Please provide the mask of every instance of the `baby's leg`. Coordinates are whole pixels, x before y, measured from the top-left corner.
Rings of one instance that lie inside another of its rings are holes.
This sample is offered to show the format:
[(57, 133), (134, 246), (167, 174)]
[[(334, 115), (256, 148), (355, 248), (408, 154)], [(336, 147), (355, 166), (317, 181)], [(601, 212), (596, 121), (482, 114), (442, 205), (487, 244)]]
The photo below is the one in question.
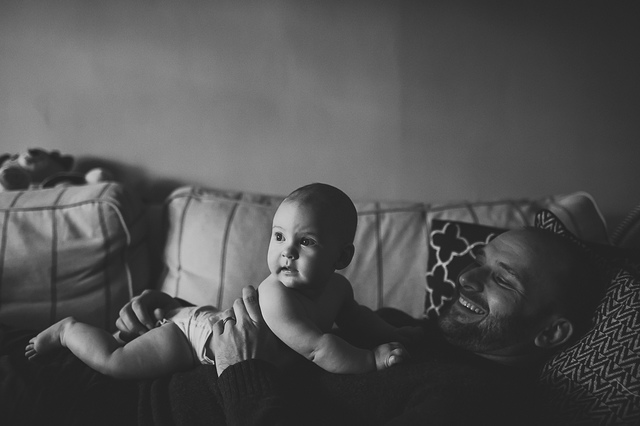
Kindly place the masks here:
[(118, 349), (111, 355), (110, 360), (111, 372), (107, 371), (103, 373), (119, 378), (127, 379), (136, 378), (151, 378), (189, 369), (196, 365), (191, 346), (185, 335), (176, 324), (170, 322), (147, 332)]
[(84, 363), (98, 372), (118, 378), (125, 379), (150, 378), (189, 368), (194, 364), (190, 346), (185, 336), (176, 325), (172, 323), (153, 329), (123, 346), (109, 333), (100, 329), (68, 318), (56, 324), (31, 340), (36, 353), (40, 353), (38, 348), (43, 348), (43, 353), (56, 347), (65, 346)]
[(62, 320), (46, 329), (30, 340), (25, 350), (25, 354), (29, 360), (33, 360), (39, 357), (55, 350), (64, 347), (61, 339), (67, 326), (76, 322), (73, 318), (69, 317)]

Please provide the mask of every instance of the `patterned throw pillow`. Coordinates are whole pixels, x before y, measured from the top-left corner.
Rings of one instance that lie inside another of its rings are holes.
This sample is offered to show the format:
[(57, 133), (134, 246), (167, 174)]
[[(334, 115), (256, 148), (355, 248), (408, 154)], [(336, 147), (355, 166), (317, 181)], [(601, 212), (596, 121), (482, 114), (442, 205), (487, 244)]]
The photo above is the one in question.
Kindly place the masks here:
[(621, 269), (612, 281), (607, 293), (596, 312), (595, 325), (586, 335), (570, 348), (562, 351), (545, 364), (540, 379), (549, 401), (558, 412), (564, 424), (640, 424), (640, 282), (633, 274)]
[(472, 260), (470, 251), (477, 246), (486, 244), (505, 230), (503, 229), (470, 223), (433, 219), (429, 235), (428, 264), (426, 279), (427, 283), (427, 292), (425, 304), (425, 315), (429, 318), (437, 317), (447, 302), (451, 300), (454, 294), (455, 282), (459, 274)]
[(560, 220), (557, 216), (548, 210), (544, 209), (536, 214), (534, 227), (547, 230), (567, 238), (582, 248), (592, 260), (601, 274), (604, 282), (610, 281), (620, 268), (626, 269), (640, 276), (640, 249), (634, 248), (635, 249), (617, 247), (603, 244), (583, 241), (574, 235)]
[(613, 248), (605, 251), (603, 246), (584, 245), (567, 231), (559, 220), (549, 212), (542, 211), (539, 215), (536, 226), (551, 230), (572, 239), (586, 248), (605, 272), (611, 274), (610, 284), (595, 314), (593, 328), (575, 344), (557, 354), (544, 365), (540, 378), (545, 396), (561, 418), (562, 424), (640, 424), (640, 281), (635, 273), (615, 265), (624, 263), (620, 251)]

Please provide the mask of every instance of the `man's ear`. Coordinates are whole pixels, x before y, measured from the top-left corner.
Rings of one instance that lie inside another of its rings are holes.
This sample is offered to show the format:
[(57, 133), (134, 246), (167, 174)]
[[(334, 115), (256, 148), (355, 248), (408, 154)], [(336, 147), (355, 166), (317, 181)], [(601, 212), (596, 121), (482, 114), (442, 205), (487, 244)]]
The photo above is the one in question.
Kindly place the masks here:
[(346, 268), (351, 262), (353, 258), (355, 252), (355, 248), (353, 244), (348, 244), (343, 248), (339, 258), (335, 265), (336, 270), (340, 270)]
[(561, 317), (555, 319), (544, 329), (536, 336), (534, 342), (538, 347), (550, 349), (561, 345), (568, 341), (573, 334), (574, 330), (572, 323), (565, 318)]

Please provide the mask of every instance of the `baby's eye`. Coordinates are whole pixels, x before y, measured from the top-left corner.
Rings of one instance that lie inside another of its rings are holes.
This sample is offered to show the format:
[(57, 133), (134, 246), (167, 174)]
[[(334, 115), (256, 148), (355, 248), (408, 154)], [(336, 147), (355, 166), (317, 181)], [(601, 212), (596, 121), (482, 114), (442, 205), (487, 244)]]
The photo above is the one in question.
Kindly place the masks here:
[(274, 239), (279, 242), (284, 240), (284, 238), (283, 234), (279, 232), (275, 232), (274, 235)]
[(304, 237), (303, 237), (300, 242), (302, 246), (314, 246), (316, 243), (316, 241), (310, 238)]

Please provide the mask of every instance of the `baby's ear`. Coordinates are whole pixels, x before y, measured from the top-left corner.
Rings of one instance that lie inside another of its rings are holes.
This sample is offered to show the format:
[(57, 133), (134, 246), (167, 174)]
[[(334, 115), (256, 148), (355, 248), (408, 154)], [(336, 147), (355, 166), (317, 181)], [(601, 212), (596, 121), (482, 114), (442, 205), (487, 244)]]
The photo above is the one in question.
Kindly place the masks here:
[(353, 244), (348, 244), (343, 248), (340, 256), (335, 265), (335, 270), (340, 270), (346, 268), (351, 262), (353, 258), (355, 252), (355, 248)]

